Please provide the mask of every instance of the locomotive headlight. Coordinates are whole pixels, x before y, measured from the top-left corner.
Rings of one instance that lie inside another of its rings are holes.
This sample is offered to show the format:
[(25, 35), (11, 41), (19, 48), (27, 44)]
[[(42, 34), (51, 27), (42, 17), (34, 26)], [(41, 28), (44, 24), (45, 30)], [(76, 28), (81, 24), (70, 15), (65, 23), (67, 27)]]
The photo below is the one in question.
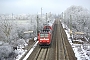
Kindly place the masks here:
[(41, 40), (40, 42), (42, 42)]
[(48, 40), (47, 42), (49, 42)]

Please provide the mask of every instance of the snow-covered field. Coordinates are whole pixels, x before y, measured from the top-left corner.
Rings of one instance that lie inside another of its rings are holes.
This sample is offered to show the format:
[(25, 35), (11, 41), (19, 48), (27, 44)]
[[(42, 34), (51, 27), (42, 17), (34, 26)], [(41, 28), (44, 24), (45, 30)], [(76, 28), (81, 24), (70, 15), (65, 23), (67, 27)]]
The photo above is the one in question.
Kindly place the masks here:
[(90, 60), (90, 44), (89, 43), (79, 44), (72, 43), (71, 39), (70, 38), (70, 33), (69, 35), (70, 30), (66, 25), (62, 23), (64, 29), (65, 28), (66, 28), (65, 32), (66, 32), (69, 42), (70, 43), (72, 47), (74, 52), (77, 59), (78, 60)]

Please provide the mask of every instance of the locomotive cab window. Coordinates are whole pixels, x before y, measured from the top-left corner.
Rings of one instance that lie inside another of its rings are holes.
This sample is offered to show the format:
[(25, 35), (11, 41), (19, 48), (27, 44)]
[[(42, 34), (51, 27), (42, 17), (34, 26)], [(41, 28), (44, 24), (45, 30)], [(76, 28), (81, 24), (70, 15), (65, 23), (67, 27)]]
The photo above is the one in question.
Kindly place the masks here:
[(40, 37), (48, 37), (48, 34), (40, 34)]
[(45, 34), (45, 37), (48, 37), (48, 34)]
[(44, 37), (44, 34), (40, 34), (40, 37)]

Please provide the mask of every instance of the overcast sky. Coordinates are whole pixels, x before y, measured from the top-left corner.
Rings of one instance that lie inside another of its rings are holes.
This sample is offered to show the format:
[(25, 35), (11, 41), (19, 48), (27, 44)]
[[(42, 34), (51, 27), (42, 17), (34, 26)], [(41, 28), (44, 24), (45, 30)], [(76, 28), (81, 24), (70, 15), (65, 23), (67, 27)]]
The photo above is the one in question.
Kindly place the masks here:
[(88, 9), (89, 11), (90, 9), (90, 0), (0, 0), (0, 14), (9, 14), (13, 13), (16, 14), (29, 14), (27, 13), (31, 14), (35, 14), (40, 13), (41, 8), (42, 6), (42, 12), (45, 13), (51, 12), (52, 13), (59, 14), (64, 11), (69, 7), (73, 5), (80, 6), (81, 6)]

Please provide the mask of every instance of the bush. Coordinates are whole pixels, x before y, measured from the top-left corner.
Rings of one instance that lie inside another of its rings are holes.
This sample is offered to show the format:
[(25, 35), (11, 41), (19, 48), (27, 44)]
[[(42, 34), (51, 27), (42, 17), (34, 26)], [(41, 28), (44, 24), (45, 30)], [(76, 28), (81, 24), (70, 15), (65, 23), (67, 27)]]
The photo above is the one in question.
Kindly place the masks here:
[(13, 52), (13, 49), (10, 45), (6, 44), (2, 46), (0, 46), (0, 60), (5, 60), (3, 59), (7, 60), (12, 59), (17, 56), (16, 55), (16, 54), (17, 53)]

